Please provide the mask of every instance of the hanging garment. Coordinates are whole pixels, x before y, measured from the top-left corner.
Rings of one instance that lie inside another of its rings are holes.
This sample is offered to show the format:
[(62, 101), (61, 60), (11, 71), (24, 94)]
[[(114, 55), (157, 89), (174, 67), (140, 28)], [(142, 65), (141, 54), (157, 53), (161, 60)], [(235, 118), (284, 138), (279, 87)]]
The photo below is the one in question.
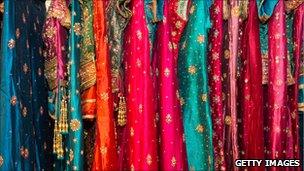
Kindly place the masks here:
[(208, 90), (207, 67), (206, 59), (207, 57), (207, 31), (210, 27), (209, 11), (210, 1), (193, 0), (191, 5), (188, 23), (182, 35), (180, 43), (180, 48), (178, 62), (178, 75), (180, 82), (179, 86), (180, 88), (180, 100), (182, 107), (183, 117), (188, 163), (189, 168), (195, 170), (213, 170), (214, 168), (212, 136), (212, 132), (211, 115), (209, 103)]
[(222, 74), (222, 65), (223, 47), (224, 39), (223, 41), (224, 36), (223, 5), (223, 1), (216, 1), (211, 5), (210, 12), (210, 16), (213, 24), (210, 31), (209, 36), (209, 49), (208, 58), (210, 69), (209, 76), (210, 96), (211, 98), (210, 103), (212, 116), (213, 130), (214, 161), (215, 170), (226, 170), (226, 165), (224, 157), (224, 122), (223, 99)]
[(66, 170), (81, 170), (84, 168), (83, 165), (83, 139), (84, 135), (81, 108), (80, 84), (80, 80), (78, 76), (80, 65), (81, 51), (79, 45), (81, 41), (81, 28), (80, 24), (81, 20), (81, 12), (80, 5), (79, 1), (73, 0), (70, 4), (71, 14), (70, 19), (71, 17), (71, 23), (69, 39), (69, 49), (68, 68), (67, 66), (69, 82), (68, 86), (68, 90), (67, 92), (69, 97), (68, 104), (68, 112), (69, 118), (68, 122), (69, 126), (69, 131), (65, 141), (67, 145), (66, 154), (65, 152), (67, 165)]
[[(262, 84), (262, 65), (260, 45), (259, 28), (259, 23), (257, 7), (256, 1), (249, 1), (249, 6), (248, 17), (244, 24), (244, 29), (241, 46), (242, 51), (241, 60), (242, 67), (241, 72), (241, 79), (242, 83), (240, 85), (241, 92), (240, 96), (241, 104), (241, 116), (242, 120), (241, 129), (241, 146), (240, 150), (242, 151), (241, 156), (242, 159), (264, 159), (264, 149), (263, 110), (263, 106), (262, 97), (263, 93)], [(249, 170), (256, 170), (263, 169), (262, 167), (250, 167)]]
[(159, 127), (160, 133), (160, 145), (159, 149), (160, 161), (160, 170), (183, 170), (187, 169), (185, 145), (183, 141), (183, 135), (182, 118), (180, 106), (178, 99), (178, 85), (176, 73), (177, 69), (178, 44), (181, 34), (186, 23), (186, 18), (188, 2), (189, 1), (171, 0), (169, 1), (165, 1), (164, 6), (164, 20), (159, 23), (156, 39), (156, 45), (154, 57), (156, 58), (159, 73), (158, 77), (159, 103), (159, 107), (160, 123)]
[(268, 64), (268, 72), (269, 76), (268, 83), (268, 111), (267, 115), (266, 128), (269, 129), (266, 133), (266, 139), (268, 140), (265, 145), (267, 150), (266, 157), (270, 159), (277, 159), (286, 157), (283, 151), (288, 151), (289, 150), (287, 146), (288, 142), (287, 134), (284, 130), (288, 128), (288, 123), (287, 123), (289, 116), (288, 117), (289, 112), (287, 110), (287, 100), (286, 102), (287, 86), (286, 82), (287, 80), (287, 56), (286, 37), (280, 36), (286, 34), (285, 15), (284, 2), (280, 0), (274, 9), (274, 15), (269, 19), (268, 26), (268, 47), (269, 45), (268, 54), (269, 61)]
[[(297, 84), (296, 85), (298, 89), (297, 90), (296, 88), (294, 93), (296, 98), (298, 99), (297, 103), (297, 107), (298, 113), (294, 113), (292, 116), (293, 120), (298, 118), (298, 123), (293, 124), (299, 131), (298, 135), (296, 134), (298, 133), (294, 134), (299, 137), (299, 146), (295, 147), (295, 152), (299, 151), (300, 155), (299, 158), (301, 159), (302, 163), (302, 168), (303, 166), (303, 138), (304, 140), (303, 131), (303, 113), (304, 111), (303, 106), (304, 90), (303, 92), (304, 86), (304, 60), (302, 52), (304, 47), (304, 4), (302, 4), (294, 11), (293, 32), (294, 51), (293, 52), (295, 63), (295, 79)], [(299, 117), (297, 115), (295, 114), (299, 114)]]
[(80, 59), (79, 74), (80, 82), (81, 102), (81, 106), (83, 122), (83, 128), (84, 154), (85, 160), (84, 164), (84, 168), (91, 170), (93, 162), (94, 156), (94, 146), (92, 146), (92, 142), (94, 144), (96, 136), (96, 124), (95, 120), (96, 114), (96, 69), (95, 46), (93, 28), (93, 0), (80, 0), (79, 2), (81, 8), (79, 12), (81, 12), (81, 21), (78, 23), (81, 30), (81, 41), (79, 42), (80, 48)]
[[(54, 129), (53, 152), (56, 158), (54, 165), (55, 169), (66, 169), (71, 166), (66, 163), (67, 159), (66, 152), (67, 144), (65, 140), (68, 136), (69, 129), (68, 120), (68, 116), (69, 112), (68, 107), (69, 98), (68, 89), (68, 70), (67, 66), (68, 62), (67, 56), (68, 52), (67, 43), (68, 45), (68, 39), (67, 32), (70, 27), (71, 23), (71, 18), (69, 10), (67, 6), (67, 2), (62, 0), (52, 0), (49, 7), (44, 25), (43, 32), (43, 38), (45, 45), (45, 72), (48, 83), (49, 89), (49, 114), (53, 117), (54, 121)], [(75, 166), (76, 168), (80, 167)]]
[(1, 144), (0, 149), (0, 170), (43, 170), (51, 167), (51, 145), (52, 138), (49, 132), (50, 128), (50, 118), (47, 113), (47, 89), (44, 75), (43, 58), (42, 48), (43, 44), (41, 35), (42, 27), (45, 16), (45, 10), (44, 3), (40, 1), (25, 0), (27, 1), (4, 1), (4, 6), (3, 25), (0, 67), (0, 83), (1, 87), (0, 96), (0, 140)]
[(132, 15), (132, 13), (128, 7), (130, 0), (110, 0), (107, 9), (106, 13), (107, 25), (107, 33), (108, 37), (109, 47), (111, 62), (111, 70), (112, 88), (114, 107), (114, 114), (117, 119), (116, 135), (117, 139), (117, 150), (119, 155), (118, 164), (118, 168), (122, 169), (127, 167), (126, 163), (123, 162), (123, 159), (126, 154), (126, 138), (127, 134), (126, 125), (127, 120), (126, 113), (127, 111), (126, 106), (124, 76), (123, 60), (123, 56), (124, 48), (123, 50), (124, 35), (124, 31)]
[(144, 5), (145, 5), (143, 0), (132, 0), (130, 5), (132, 10), (132, 17), (126, 29), (125, 36), (125, 42), (124, 46), (125, 50), (124, 60), (125, 70), (125, 75), (127, 90), (126, 94), (127, 108), (127, 140), (128, 144), (127, 151), (127, 157), (126, 161), (128, 165), (127, 168), (133, 170), (154, 170), (158, 169), (157, 145), (158, 141), (156, 137), (156, 114), (155, 107), (154, 90), (152, 80), (151, 57), (150, 52), (151, 54), (152, 43), (149, 42), (149, 32), (146, 21)]
[(95, 38), (96, 72), (96, 134), (94, 158), (92, 169), (95, 170), (117, 170), (117, 154), (115, 136), (114, 114), (113, 100), (111, 86), (111, 66), (108, 45), (107, 39), (106, 16), (105, 10), (106, 6), (104, 1), (97, 0), (93, 0), (93, 15), (94, 37)]
[(95, 52), (95, 48), (93, 28), (93, 0), (80, 0), (82, 14), (81, 17), (82, 18), (81, 23), (82, 28), (81, 29), (82, 38), (81, 41), (81, 53), (79, 73), (80, 80), (81, 98), (81, 103), (83, 118), (91, 120), (95, 118), (96, 110), (96, 67)]

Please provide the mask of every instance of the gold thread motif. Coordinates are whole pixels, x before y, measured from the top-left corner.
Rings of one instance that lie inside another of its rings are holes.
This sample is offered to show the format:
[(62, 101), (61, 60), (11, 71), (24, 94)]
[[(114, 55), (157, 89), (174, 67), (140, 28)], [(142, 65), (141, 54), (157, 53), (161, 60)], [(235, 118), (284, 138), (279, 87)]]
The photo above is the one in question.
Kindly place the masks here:
[(75, 132), (76, 131), (78, 131), (81, 125), (80, 121), (76, 119), (72, 119), (70, 122), (70, 126), (71, 130)]

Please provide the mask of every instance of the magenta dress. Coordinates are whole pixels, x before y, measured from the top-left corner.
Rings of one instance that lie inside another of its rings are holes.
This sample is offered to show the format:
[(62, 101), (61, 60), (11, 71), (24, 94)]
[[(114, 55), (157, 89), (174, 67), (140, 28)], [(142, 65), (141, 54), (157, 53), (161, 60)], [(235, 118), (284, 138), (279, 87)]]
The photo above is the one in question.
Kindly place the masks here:
[(160, 159), (160, 165), (159, 169), (164, 170), (183, 170), (187, 169), (185, 145), (183, 138), (183, 131), (181, 110), (178, 98), (178, 91), (177, 87), (178, 85), (176, 71), (177, 67), (178, 43), (182, 32), (186, 22), (187, 2), (189, 1), (181, 0), (170, 0), (164, 2), (164, 20), (158, 24), (157, 39), (154, 57), (157, 59), (158, 72), (158, 84), (157, 88), (159, 93), (159, 101), (160, 129), (159, 127), (160, 141), (159, 151)]

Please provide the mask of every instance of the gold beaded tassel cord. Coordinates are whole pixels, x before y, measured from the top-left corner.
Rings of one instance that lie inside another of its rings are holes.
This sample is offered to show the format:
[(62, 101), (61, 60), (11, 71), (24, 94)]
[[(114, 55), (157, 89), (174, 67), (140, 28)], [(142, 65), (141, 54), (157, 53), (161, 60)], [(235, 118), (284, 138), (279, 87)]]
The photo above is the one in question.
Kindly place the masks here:
[(127, 120), (126, 115), (126, 102), (125, 97), (121, 96), (120, 96), (118, 111), (118, 124), (119, 126), (123, 126), (126, 125)]
[(60, 133), (64, 134), (68, 133), (68, 128), (67, 113), (67, 100), (65, 96), (64, 95), (61, 101), (60, 118), (60, 122), (59, 126), (60, 130)]
[(58, 138), (57, 140), (58, 135), (57, 134), (59, 133), (57, 119), (55, 118), (54, 130), (53, 145), (53, 153), (56, 154), (58, 153)]

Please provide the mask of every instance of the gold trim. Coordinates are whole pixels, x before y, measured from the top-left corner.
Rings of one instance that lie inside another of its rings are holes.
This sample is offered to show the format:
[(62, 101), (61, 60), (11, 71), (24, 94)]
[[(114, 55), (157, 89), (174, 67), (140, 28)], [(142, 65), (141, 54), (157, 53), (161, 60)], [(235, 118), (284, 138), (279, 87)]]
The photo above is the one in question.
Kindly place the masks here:
[(87, 100), (83, 100), (82, 99), (81, 104), (88, 103), (95, 103), (96, 101), (96, 99), (85, 99)]
[(85, 119), (95, 119), (97, 117), (94, 115), (83, 115), (82, 118)]

